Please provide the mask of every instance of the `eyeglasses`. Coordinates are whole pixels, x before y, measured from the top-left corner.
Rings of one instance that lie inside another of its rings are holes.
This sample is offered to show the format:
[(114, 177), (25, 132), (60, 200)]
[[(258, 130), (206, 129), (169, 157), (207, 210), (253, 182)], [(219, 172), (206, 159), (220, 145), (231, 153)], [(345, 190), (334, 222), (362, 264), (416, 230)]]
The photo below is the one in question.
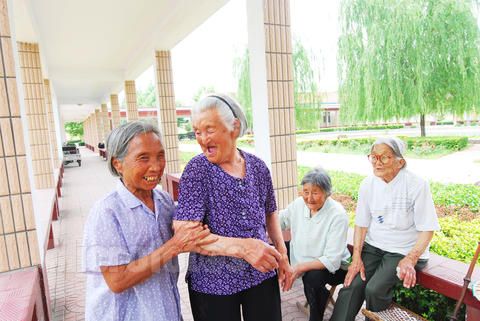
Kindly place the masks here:
[(392, 156), (386, 155), (382, 155), (370, 154), (368, 155), (367, 156), (369, 161), (374, 164), (375, 163), (378, 161), (379, 161), (383, 164), (385, 164), (389, 162), (391, 158), (393, 158)]

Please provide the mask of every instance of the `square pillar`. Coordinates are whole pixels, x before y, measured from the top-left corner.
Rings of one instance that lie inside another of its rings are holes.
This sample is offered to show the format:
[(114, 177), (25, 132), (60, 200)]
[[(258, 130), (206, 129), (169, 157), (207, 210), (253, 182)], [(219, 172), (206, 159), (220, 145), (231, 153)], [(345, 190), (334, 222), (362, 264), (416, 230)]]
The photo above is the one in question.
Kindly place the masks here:
[(111, 115), (112, 125), (112, 129), (118, 127), (120, 124), (120, 109), (118, 99), (118, 95), (114, 94), (112, 94), (111, 96), (110, 94), (111, 110)]
[(167, 163), (166, 164), (165, 173), (176, 173), (180, 171), (179, 158), (176, 111), (173, 81), (170, 51), (156, 51), (155, 54), (156, 79), (159, 105), (159, 110), (158, 110), (160, 130), (161, 130), (163, 136), (166, 154)]
[(61, 165), (61, 161), (59, 157), (59, 153), (57, 141), (57, 137), (55, 128), (55, 124), (53, 111), (51, 91), (50, 85), (50, 81), (48, 79), (44, 79), (44, 87), (45, 99), (47, 114), (47, 118), (49, 133), (49, 138), (51, 149), (53, 160), (54, 168), (59, 168)]
[(28, 129), (32, 155), (33, 171), (35, 188), (39, 189), (52, 188), (54, 187), (53, 169), (52, 158), (49, 139), (50, 135), (47, 119), (46, 105), (44, 95), (44, 84), (42, 74), (39, 49), (38, 44), (18, 42), (18, 50), (25, 97), (24, 97), (26, 113), (28, 120)]
[(283, 209), (297, 197), (297, 178), (295, 120), (291, 39), (290, 24), (290, 6), (288, 0), (266, 0), (258, 1), (248, 0), (247, 5), (247, 13), (251, 79), (253, 115), (256, 153), (270, 166), (279, 209)]
[(103, 133), (102, 138), (103, 136), (103, 141), (105, 142), (107, 137), (110, 132), (110, 123), (109, 119), (108, 114), (107, 104), (103, 103), (102, 105), (101, 103), (101, 111), (100, 113), (101, 119), (103, 126)]
[(0, 64), (0, 204), (0, 259), (0, 273), (40, 264), (39, 248), (35, 221), (33, 209), (29, 171), (27, 163), (26, 148), (22, 118), (15, 65), (14, 48), (14, 40), (10, 33), (9, 17), (6, 0), (0, 0), (0, 57), (2, 64)]
[(138, 120), (139, 116), (138, 115), (138, 111), (136, 97), (136, 92), (135, 81), (133, 80), (128, 80), (126, 81), (125, 82), (125, 96), (127, 107), (127, 121)]

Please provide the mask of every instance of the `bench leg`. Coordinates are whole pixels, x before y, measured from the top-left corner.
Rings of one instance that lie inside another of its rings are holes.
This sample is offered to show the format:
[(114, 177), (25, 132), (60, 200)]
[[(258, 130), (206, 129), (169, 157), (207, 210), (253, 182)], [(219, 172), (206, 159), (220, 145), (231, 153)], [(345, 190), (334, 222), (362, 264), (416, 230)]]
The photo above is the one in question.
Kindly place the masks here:
[(50, 225), (49, 238), (47, 248), (47, 250), (55, 248), (54, 247), (54, 241), (53, 230), (52, 225)]
[(58, 204), (58, 200), (56, 196), (56, 198), (53, 206), (52, 217), (52, 221), (54, 221), (58, 220), (59, 213), (58, 210), (59, 212)]

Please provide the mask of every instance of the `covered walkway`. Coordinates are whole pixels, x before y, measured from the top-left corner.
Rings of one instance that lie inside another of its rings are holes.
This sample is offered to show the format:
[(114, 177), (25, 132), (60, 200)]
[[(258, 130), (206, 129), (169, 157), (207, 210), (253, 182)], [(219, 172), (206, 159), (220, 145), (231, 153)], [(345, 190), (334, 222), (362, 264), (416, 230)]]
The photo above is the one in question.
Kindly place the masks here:
[[(55, 248), (48, 251), (46, 257), (47, 272), (48, 276), (53, 321), (79, 321), (84, 320), (85, 277), (81, 270), (83, 226), (89, 211), (94, 202), (114, 188), (116, 181), (107, 170), (105, 162), (98, 155), (85, 148), (81, 148), (83, 164), (81, 168), (76, 165), (69, 165), (65, 167), (62, 194), (59, 204), (60, 208), (60, 216), (58, 221), (54, 222)], [(298, 321), (309, 320), (296, 306), (296, 301), (304, 302), (304, 297), (301, 282), (297, 281), (295, 287), (289, 292), (282, 294), (282, 303), (283, 321)], [(187, 255), (181, 255), (180, 260), (181, 275), (178, 283), (180, 291), (184, 321), (189, 321), (193, 320), (190, 313), (188, 294), (184, 280), (184, 276), (187, 265)], [(330, 317), (332, 306), (328, 305), (325, 320)], [(358, 320), (364, 320), (359, 315)]]

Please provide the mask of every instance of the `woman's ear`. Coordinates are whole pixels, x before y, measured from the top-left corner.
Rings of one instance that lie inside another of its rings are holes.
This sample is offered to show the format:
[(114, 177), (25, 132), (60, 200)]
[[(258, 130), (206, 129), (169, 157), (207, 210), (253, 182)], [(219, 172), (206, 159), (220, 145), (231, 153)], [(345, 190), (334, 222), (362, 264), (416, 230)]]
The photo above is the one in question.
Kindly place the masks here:
[(119, 175), (122, 176), (123, 166), (122, 167), (122, 162), (116, 158), (113, 158), (112, 160), (112, 164), (113, 166), (116, 170)]
[(239, 119), (235, 119), (233, 125), (233, 131), (235, 135), (235, 137), (238, 137), (240, 133), (240, 128), (241, 126), (240, 121)]
[(406, 163), (405, 158), (404, 160), (403, 158), (399, 160), (400, 168), (404, 168), (406, 165)]

